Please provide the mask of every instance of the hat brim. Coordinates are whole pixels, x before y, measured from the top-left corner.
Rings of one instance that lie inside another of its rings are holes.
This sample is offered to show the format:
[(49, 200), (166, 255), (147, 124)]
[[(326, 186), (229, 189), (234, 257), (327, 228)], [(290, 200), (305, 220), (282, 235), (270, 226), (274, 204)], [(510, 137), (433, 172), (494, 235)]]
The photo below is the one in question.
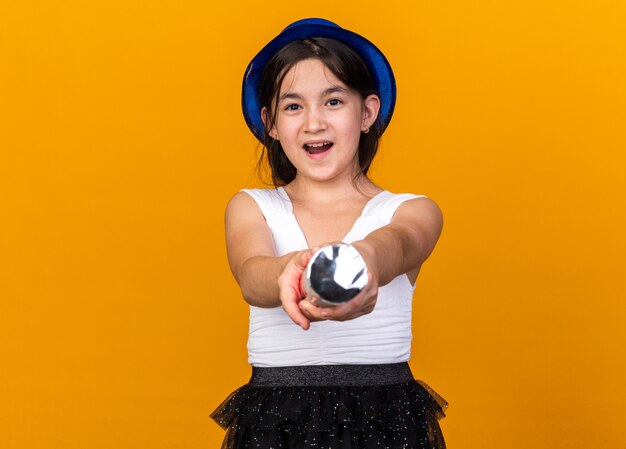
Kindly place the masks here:
[(261, 75), (266, 64), (280, 48), (294, 41), (314, 37), (322, 37), (334, 39), (351, 47), (363, 60), (373, 77), (381, 105), (379, 112), (380, 134), (384, 131), (389, 123), (396, 103), (396, 89), (395, 80), (391, 66), (382, 52), (372, 43), (364, 37), (322, 19), (305, 19), (289, 26), (285, 30), (266, 45), (252, 60), (245, 71), (242, 90), (242, 107), (245, 120), (248, 126), (257, 139), (263, 144), (265, 140), (264, 126), (261, 116), (261, 105), (259, 101), (258, 88)]

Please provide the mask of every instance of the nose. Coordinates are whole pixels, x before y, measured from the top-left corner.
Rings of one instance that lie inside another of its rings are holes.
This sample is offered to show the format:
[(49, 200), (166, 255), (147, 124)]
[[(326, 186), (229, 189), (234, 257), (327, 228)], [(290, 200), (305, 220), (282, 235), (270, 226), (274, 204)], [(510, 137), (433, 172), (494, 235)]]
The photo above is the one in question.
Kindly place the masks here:
[(310, 133), (315, 133), (325, 129), (326, 127), (326, 122), (324, 114), (321, 109), (316, 107), (308, 108), (305, 118), (304, 127), (304, 131)]

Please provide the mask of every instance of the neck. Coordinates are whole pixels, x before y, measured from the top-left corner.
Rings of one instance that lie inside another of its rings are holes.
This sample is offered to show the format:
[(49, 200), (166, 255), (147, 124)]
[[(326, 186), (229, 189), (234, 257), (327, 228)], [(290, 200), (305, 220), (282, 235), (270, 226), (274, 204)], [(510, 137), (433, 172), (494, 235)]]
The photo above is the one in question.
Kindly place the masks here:
[(317, 203), (332, 203), (348, 197), (358, 196), (371, 197), (378, 193), (381, 189), (373, 183), (364, 175), (360, 175), (355, 179), (339, 179), (322, 181), (318, 181), (296, 177), (292, 182), (285, 187), (291, 198), (300, 201), (305, 201)]

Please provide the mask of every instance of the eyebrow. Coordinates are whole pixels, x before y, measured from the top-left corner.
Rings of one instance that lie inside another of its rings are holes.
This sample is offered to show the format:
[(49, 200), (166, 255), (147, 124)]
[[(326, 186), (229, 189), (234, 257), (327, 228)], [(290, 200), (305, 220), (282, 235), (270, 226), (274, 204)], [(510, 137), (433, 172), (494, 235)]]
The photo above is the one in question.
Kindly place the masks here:
[[(341, 86), (333, 86), (323, 91), (321, 95), (322, 97), (330, 95), (336, 93), (348, 93), (348, 89)], [(288, 91), (283, 94), (279, 97), (279, 102), (287, 99), (304, 99), (301, 95), (297, 93)]]

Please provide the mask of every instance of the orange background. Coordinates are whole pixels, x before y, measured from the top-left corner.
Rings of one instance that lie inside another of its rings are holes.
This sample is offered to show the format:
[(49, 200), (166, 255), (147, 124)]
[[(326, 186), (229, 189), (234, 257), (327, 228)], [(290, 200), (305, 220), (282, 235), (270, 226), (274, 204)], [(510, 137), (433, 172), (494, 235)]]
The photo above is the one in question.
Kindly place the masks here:
[(144, 448), (218, 448), (224, 433), (207, 416), (227, 394), (246, 381), (247, 310), (227, 267), (223, 237), (223, 209), (229, 197), (240, 188), (260, 185), (253, 170), (257, 147), (240, 114), (240, 84), (245, 66), (256, 51), (291, 21), (308, 16), (323, 16), (367, 36), (385, 52), (394, 67), (399, 88), (397, 109), (374, 166), (373, 179), (391, 191), (428, 194), (442, 207), (446, 222), (440, 244), (422, 271), (415, 296), (413, 370), (451, 403), (442, 425), (450, 449), (519, 448), (623, 448), (626, 440), (625, 211), (626, 175), (626, 7), (622, 1), (485, 1), (420, 2), (359, 0), (312, 6), (291, 2), (107, 1), (3, 2), (0, 8), (0, 447), (5, 449)]

